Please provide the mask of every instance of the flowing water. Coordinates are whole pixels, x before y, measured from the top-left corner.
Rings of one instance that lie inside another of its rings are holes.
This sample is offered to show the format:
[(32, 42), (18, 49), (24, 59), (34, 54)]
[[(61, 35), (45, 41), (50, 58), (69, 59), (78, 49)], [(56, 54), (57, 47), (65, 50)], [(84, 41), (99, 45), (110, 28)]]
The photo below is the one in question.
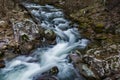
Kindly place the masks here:
[(78, 30), (73, 26), (75, 25), (70, 25), (71, 22), (69, 20), (65, 19), (62, 10), (61, 10), (49, 5), (42, 6), (34, 3), (23, 3), (24, 7), (29, 11), (34, 18), (43, 28), (53, 30), (56, 34), (57, 35), (56, 40), (56, 44), (49, 47), (49, 46), (43, 48), (39, 48), (34, 51), (29, 57), (23, 56), (16, 57), (16, 58), (10, 61), (6, 61), (6, 66), (5, 68), (0, 70), (0, 80), (37, 80), (36, 78), (37, 76), (41, 76), (44, 73), (50, 70), (51, 68), (56, 67), (58, 68), (59, 72), (56, 76), (58, 77), (58, 80), (75, 80), (75, 76), (76, 77), (78, 77), (76, 80), (83, 80), (81, 76), (77, 76), (77, 74), (72, 64), (70, 62), (69, 64), (68, 55), (73, 51), (76, 49), (80, 48), (85, 48), (87, 44), (88, 41), (86, 39), (82, 39), (79, 34)]

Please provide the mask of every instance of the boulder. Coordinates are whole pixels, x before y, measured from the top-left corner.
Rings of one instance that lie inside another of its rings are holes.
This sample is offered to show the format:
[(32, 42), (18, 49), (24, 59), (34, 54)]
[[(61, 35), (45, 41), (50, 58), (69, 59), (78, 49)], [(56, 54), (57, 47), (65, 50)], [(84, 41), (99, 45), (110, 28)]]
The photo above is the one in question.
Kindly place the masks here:
[(83, 58), (83, 61), (89, 65), (89, 69), (90, 67), (95, 74), (96, 72), (96, 75), (100, 77), (101, 80), (107, 79), (108, 77), (111, 78), (112, 80), (116, 80), (116, 78), (114, 79), (112, 79), (113, 78), (109, 76), (114, 75), (120, 74), (118, 72), (120, 69), (120, 64), (119, 62), (120, 58), (120, 54), (119, 56), (120, 52), (119, 53), (120, 47), (119, 49), (120, 45), (112, 44), (114, 45), (107, 45), (101, 48), (102, 47), (87, 50), (87, 51)]
[(88, 80), (99, 80), (98, 74), (97, 76), (94, 71), (85, 63), (83, 62), (82, 57), (81, 57), (76, 54), (72, 54), (71, 53), (70, 58), (72, 61), (75, 67), (78, 71), (80, 74), (78, 75), (82, 75), (82, 77), (86, 78)]

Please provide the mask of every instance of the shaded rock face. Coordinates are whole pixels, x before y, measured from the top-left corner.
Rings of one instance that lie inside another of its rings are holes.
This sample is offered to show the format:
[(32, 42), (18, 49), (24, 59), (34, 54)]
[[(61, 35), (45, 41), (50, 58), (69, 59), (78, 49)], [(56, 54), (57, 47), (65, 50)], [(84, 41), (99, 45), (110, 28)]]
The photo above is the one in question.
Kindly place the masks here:
[(3, 59), (4, 55), (4, 52), (0, 51), (0, 68), (4, 68), (5, 67), (5, 63)]
[[(46, 3), (54, 5), (60, 7), (64, 9), (66, 13), (73, 12), (77, 11), (79, 9), (87, 6), (92, 5), (94, 4), (95, 0), (73, 0), (75, 1), (71, 0), (40, 0), (39, 3), (44, 4)], [(71, 4), (72, 4), (72, 5), (71, 6)]]
[(4, 60), (0, 60), (0, 68), (4, 68), (5, 67), (5, 63)]
[(120, 4), (120, 0), (106, 0), (105, 4), (108, 9), (112, 9), (118, 5)]

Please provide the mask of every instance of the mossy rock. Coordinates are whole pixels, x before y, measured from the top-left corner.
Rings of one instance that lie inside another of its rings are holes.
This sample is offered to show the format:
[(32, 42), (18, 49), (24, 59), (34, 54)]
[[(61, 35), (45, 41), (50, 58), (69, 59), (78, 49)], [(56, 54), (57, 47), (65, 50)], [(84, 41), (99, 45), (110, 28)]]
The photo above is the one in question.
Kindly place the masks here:
[(56, 35), (53, 31), (48, 29), (49, 30), (45, 30), (44, 32), (45, 34), (45, 38), (49, 40), (55, 40), (56, 36)]
[(104, 31), (105, 25), (105, 23), (101, 22), (96, 22), (95, 24), (94, 22), (94, 27), (93, 28), (96, 33), (100, 33)]
[(105, 26), (106, 25), (102, 22), (97, 22), (99, 23), (95, 23), (95, 27), (98, 28), (102, 28), (102, 30)]
[(57, 67), (52, 67), (54, 68), (50, 69), (49, 73), (53, 75), (57, 75), (59, 71)]
[(24, 34), (21, 36), (23, 41), (28, 42), (29, 38), (29, 36), (25, 34)]
[(85, 29), (89, 27), (90, 25), (87, 23), (80, 23), (79, 28), (84, 28)]
[(95, 37), (96, 40), (106, 40), (107, 39), (107, 35), (102, 33), (103, 34), (97, 34)]

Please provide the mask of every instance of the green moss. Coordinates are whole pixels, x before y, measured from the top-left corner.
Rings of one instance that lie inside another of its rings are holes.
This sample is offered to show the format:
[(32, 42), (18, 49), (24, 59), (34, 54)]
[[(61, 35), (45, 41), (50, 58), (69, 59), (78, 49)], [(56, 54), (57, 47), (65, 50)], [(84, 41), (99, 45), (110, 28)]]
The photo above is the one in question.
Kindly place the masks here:
[(25, 34), (21, 36), (23, 41), (26, 41), (26, 43), (29, 39), (28, 35)]
[(104, 28), (105, 24), (101, 22), (97, 23), (95, 25), (96, 28)]
[(55, 75), (59, 72), (58, 68), (57, 67), (53, 67), (49, 72), (50, 74)]
[(96, 27), (93, 27), (93, 28), (96, 33), (100, 33), (103, 32), (105, 25), (103, 22), (94, 22), (94, 26)]
[(100, 34), (96, 36), (95, 39), (98, 40), (103, 40), (107, 39), (107, 35), (104, 34)]
[(80, 23), (79, 29), (80, 28), (84, 28), (85, 30), (88, 26), (89, 28), (89, 24), (85, 23)]

